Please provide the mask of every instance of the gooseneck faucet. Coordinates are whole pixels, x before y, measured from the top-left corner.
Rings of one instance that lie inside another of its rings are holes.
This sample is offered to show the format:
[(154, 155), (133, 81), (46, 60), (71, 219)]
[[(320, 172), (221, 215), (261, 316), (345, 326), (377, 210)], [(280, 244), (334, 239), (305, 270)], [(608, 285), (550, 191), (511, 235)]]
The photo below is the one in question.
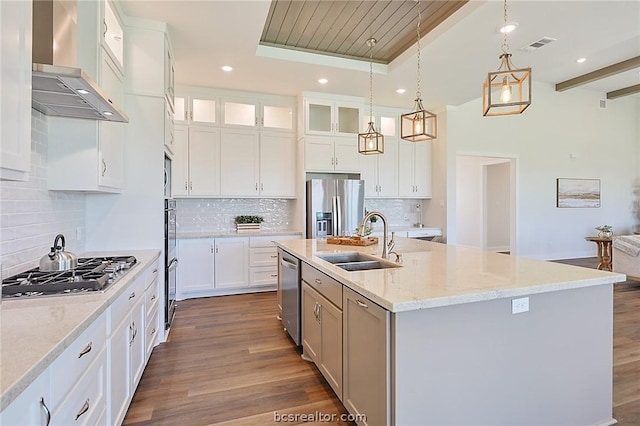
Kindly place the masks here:
[(385, 260), (389, 258), (389, 251), (393, 249), (395, 243), (392, 237), (391, 241), (387, 242), (388, 227), (386, 218), (383, 214), (377, 211), (372, 211), (367, 213), (358, 227), (357, 234), (362, 237), (365, 235), (365, 230), (366, 224), (373, 216), (377, 216), (382, 220), (383, 224), (383, 243), (382, 256)]

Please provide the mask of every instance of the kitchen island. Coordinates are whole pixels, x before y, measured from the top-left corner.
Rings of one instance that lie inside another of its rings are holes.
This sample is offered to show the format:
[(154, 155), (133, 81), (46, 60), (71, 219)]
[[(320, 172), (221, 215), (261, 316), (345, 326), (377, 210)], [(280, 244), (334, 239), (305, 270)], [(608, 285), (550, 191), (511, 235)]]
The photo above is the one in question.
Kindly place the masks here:
[[(616, 423), (612, 416), (612, 361), (613, 283), (625, 281), (624, 275), (453, 246), (398, 238), (395, 250), (402, 254), (402, 264), (394, 268), (349, 272), (318, 257), (329, 253), (356, 252), (380, 255), (381, 246), (351, 247), (331, 245), (319, 240), (295, 240), (278, 243), (279, 247), (302, 260), (303, 312), (303, 345), (314, 340), (305, 339), (305, 293), (321, 294), (327, 277), (342, 285), (342, 301), (331, 297), (342, 316), (342, 354), (341, 373), (327, 378), (349, 412), (367, 416), (366, 424), (419, 425), (501, 425), (570, 425), (603, 425)], [(304, 278), (305, 271), (313, 270), (320, 278), (320, 286)], [(327, 300), (322, 298), (323, 309), (312, 306), (316, 320), (321, 323)], [(321, 371), (338, 371), (328, 363), (322, 363)], [(332, 384), (336, 376), (341, 376), (340, 386)]]

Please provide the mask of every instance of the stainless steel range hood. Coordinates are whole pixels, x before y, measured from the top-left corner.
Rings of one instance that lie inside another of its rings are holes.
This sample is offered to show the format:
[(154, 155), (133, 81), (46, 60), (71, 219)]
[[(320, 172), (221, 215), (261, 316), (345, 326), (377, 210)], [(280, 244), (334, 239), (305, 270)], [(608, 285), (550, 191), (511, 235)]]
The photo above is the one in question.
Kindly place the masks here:
[(129, 122), (128, 117), (122, 111), (85, 72), (76, 67), (76, 27), (77, 5), (75, 1), (57, 0), (34, 0), (33, 5), (33, 56), (32, 79), (32, 107), (46, 115), (118, 122)]

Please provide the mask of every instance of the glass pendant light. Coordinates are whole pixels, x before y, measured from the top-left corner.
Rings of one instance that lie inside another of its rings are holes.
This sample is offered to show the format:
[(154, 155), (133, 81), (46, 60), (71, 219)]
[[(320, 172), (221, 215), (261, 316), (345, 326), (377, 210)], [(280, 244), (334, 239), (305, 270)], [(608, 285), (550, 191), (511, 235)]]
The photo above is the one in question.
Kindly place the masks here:
[[(511, 60), (512, 55), (508, 52), (509, 48), (507, 41), (507, 31), (503, 31), (503, 36), (502, 53), (500, 56), (500, 65), (497, 72), (489, 72), (486, 80), (483, 85), (483, 116), (490, 116), (509, 115), (522, 113), (531, 103), (531, 68), (516, 69)], [(507, 0), (504, 0), (504, 25), (507, 26)]]
[(358, 152), (365, 155), (378, 154), (382, 154), (384, 151), (384, 136), (375, 129), (374, 120), (372, 109), (372, 101), (373, 93), (372, 89), (373, 69), (372, 51), (377, 41), (374, 37), (367, 40), (367, 45), (370, 49), (370, 75), (369, 84), (370, 96), (369, 100), (370, 112), (369, 116), (370, 118), (366, 132), (358, 134)]
[(420, 3), (418, 0), (417, 5), (418, 10), (417, 33), (417, 89), (414, 107), (412, 112), (401, 115), (401, 138), (411, 142), (418, 142), (432, 140), (437, 137), (437, 118), (435, 114), (424, 109), (422, 102), (420, 88), (421, 73), (420, 38), (420, 26), (421, 18)]

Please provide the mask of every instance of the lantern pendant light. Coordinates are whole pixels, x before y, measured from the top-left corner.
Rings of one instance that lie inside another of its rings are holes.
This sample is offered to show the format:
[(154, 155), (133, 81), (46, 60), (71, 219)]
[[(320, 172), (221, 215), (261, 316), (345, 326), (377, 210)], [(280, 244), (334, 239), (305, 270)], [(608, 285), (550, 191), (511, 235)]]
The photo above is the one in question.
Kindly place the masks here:
[[(500, 64), (497, 72), (489, 72), (483, 86), (483, 116), (493, 116), (519, 114), (523, 112), (531, 103), (531, 68), (516, 69), (511, 60), (512, 55), (508, 52), (509, 48), (507, 41), (507, 31), (503, 29), (503, 35), (502, 53), (500, 56)], [(504, 29), (507, 24), (507, 0), (504, 0)]]
[(414, 107), (412, 112), (401, 115), (401, 138), (411, 142), (418, 142), (432, 140), (437, 137), (437, 118), (435, 114), (424, 109), (422, 102), (420, 88), (421, 73), (420, 38), (420, 28), (421, 18), (420, 3), (418, 0), (417, 5), (418, 10), (417, 33), (417, 89)]
[(367, 40), (367, 44), (370, 48), (370, 72), (369, 87), (370, 95), (369, 99), (370, 113), (369, 115), (370, 119), (366, 132), (358, 134), (358, 152), (365, 155), (378, 154), (382, 154), (384, 151), (384, 136), (375, 129), (374, 120), (372, 109), (372, 104), (373, 90), (372, 92), (373, 66), (372, 53), (373, 47), (377, 42), (375, 38), (371, 38)]

